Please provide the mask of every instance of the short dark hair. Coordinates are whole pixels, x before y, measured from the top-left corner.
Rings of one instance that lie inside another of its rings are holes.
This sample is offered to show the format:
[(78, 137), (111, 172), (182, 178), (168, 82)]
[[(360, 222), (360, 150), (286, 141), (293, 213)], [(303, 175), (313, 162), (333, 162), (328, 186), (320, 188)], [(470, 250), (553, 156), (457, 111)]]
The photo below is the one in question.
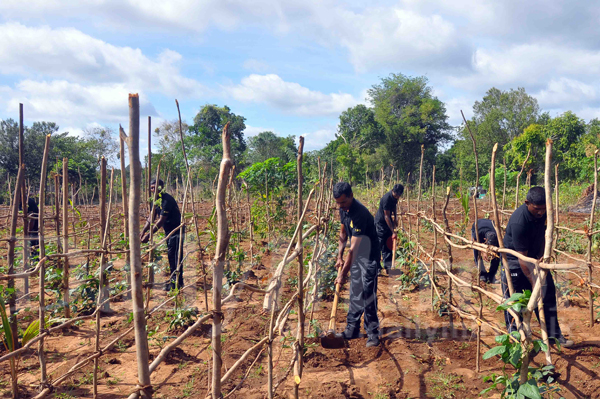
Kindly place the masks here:
[(392, 190), (393, 192), (394, 193), (400, 196), (402, 195), (404, 190), (404, 186), (401, 184), (395, 184)]
[(489, 231), (485, 233), (486, 242), (488, 245), (499, 246), (498, 238), (496, 233), (491, 231)]
[(546, 201), (545, 190), (543, 187), (536, 186), (538, 187), (533, 187), (528, 191), (526, 199), (529, 202), (535, 205), (546, 205)]
[[(160, 178), (158, 181), (158, 186), (160, 187), (164, 187), (164, 183)], [(150, 185), (156, 185), (156, 178), (152, 178), (154, 179), (151, 179)]]
[(336, 199), (344, 195), (348, 196), (352, 195), (352, 189), (350, 184), (346, 182), (339, 182), (334, 185), (333, 190), (333, 195)]

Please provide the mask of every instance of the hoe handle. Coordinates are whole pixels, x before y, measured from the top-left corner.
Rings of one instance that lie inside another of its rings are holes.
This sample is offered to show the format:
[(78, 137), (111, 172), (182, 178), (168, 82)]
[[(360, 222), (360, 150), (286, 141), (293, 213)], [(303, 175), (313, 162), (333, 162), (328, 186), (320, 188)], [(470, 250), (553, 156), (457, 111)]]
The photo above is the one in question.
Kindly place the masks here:
[(397, 239), (394, 239), (393, 242), (393, 246), (392, 253), (393, 251), (392, 263), (391, 268), (394, 268), (396, 259), (397, 241)]
[(338, 282), (335, 287), (335, 293), (333, 302), (332, 307), (329, 324), (329, 330), (331, 330), (335, 331), (335, 322), (338, 304), (338, 301), (340, 289), (340, 285)]

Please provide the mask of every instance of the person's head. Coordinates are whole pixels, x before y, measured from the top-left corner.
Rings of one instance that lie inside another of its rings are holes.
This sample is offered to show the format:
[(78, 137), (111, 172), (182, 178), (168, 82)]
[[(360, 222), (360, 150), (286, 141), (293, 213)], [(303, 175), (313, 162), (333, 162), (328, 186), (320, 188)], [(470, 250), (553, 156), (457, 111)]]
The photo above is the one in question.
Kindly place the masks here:
[(395, 199), (399, 199), (402, 195), (404, 190), (404, 186), (401, 184), (396, 184), (392, 189), (392, 193)]
[(545, 191), (543, 187), (533, 187), (528, 191), (525, 203), (529, 211), (534, 217), (538, 219), (543, 218), (546, 213), (546, 200)]
[(497, 235), (495, 232), (489, 231), (485, 234), (485, 243), (489, 245), (496, 246), (496, 247), (499, 246), (498, 241)]
[(336, 202), (340, 208), (345, 211), (348, 211), (353, 201), (353, 194), (352, 189), (350, 184), (346, 182), (339, 182), (334, 185), (333, 190), (333, 195)]
[[(150, 188), (151, 192), (154, 192), (156, 188), (157, 184), (156, 180), (157, 179), (153, 178), (150, 183)], [(158, 181), (158, 188), (160, 192), (162, 190), (164, 186), (164, 182), (160, 179)]]

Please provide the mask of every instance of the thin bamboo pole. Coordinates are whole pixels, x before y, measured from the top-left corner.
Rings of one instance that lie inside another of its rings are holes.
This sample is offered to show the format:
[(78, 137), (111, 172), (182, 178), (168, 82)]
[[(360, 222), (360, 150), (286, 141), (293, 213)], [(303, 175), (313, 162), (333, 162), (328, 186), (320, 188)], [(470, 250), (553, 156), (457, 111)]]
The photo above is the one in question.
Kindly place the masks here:
[[(450, 188), (448, 185), (446, 192), (445, 202), (443, 208), (442, 213), (446, 229), (447, 232), (451, 232), (449, 222), (447, 216), (447, 208), (449, 203), (450, 195)], [(452, 272), (453, 260), (452, 251), (452, 247), (448, 241), (451, 241), (446, 237), (449, 265), (449, 271)], [(452, 279), (450, 279), (448, 285), (448, 303), (452, 306)], [(454, 335), (453, 320), (453, 314), (449, 311), (449, 315), (450, 329)]]
[[(434, 164), (433, 168), (432, 173), (432, 218), (436, 222), (435, 192), (435, 188), (436, 184), (435, 179), (436, 171), (436, 167)], [(432, 262), (431, 271), (431, 302), (432, 310), (434, 310), (434, 295), (435, 273), (435, 264), (436, 263)], [(434, 241), (432, 253), (432, 258), (436, 258), (435, 257), (437, 250), (437, 231), (434, 227), (433, 231), (434, 235)]]

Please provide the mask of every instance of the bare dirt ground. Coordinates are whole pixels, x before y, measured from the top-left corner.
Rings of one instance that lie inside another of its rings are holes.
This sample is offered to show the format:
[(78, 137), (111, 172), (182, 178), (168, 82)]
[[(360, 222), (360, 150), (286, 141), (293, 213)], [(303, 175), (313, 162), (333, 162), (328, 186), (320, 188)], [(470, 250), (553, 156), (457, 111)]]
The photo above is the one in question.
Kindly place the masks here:
[[(307, 398), (476, 398), (489, 384), (483, 382), (483, 376), (502, 372), (502, 363), (495, 358), (481, 361), (481, 373), (475, 373), (476, 324), (456, 317), (451, 329), (448, 317), (431, 310), (430, 288), (400, 291), (396, 275), (379, 278), (378, 304), (382, 335), (381, 347), (365, 348), (366, 336), (350, 341), (347, 348), (336, 350), (323, 349), (316, 338), (308, 338), (300, 396)], [(582, 287), (560, 300), (559, 317), (563, 332), (577, 344), (572, 348), (552, 351), (559, 372), (560, 396), (567, 398), (600, 398), (600, 326), (589, 327), (586, 293)], [(210, 325), (206, 325), (173, 351), (152, 376), (155, 398), (205, 398), (208, 392), (211, 362)], [(227, 304), (225, 310), (223, 349), (224, 368), (228, 369), (245, 351), (266, 335), (269, 318), (262, 310), (262, 295), (242, 292), (239, 301)], [(137, 371), (132, 333), (100, 359), (99, 398), (125, 398), (135, 386)], [(56, 378), (93, 351), (95, 323), (89, 319), (82, 324), (46, 340), (49, 377)], [(259, 359), (231, 398), (264, 398), (266, 390), (266, 353), (262, 352)], [(130, 301), (113, 302), (114, 316), (102, 318), (102, 343), (106, 344), (129, 326)], [(205, 307), (200, 267), (192, 253), (184, 274), (186, 283), (196, 287), (184, 292), (185, 304), (203, 311)], [(91, 398), (91, 364), (57, 389), (54, 398)], [(289, 326), (294, 327), (275, 339), (275, 381), (279, 380), (288, 367), (292, 351), (290, 345), (295, 335), (295, 314), (291, 314)], [(19, 376), (23, 397), (30, 397), (37, 392), (39, 369), (36, 351), (32, 350), (20, 361)], [(159, 331), (150, 338), (150, 354), (153, 359), (164, 345), (184, 330), (168, 331), (164, 312), (157, 312), (148, 322), (148, 331)], [(285, 247), (263, 253), (261, 265), (253, 267), (256, 278), (248, 282), (266, 287), (271, 272), (284, 255)], [(469, 281), (476, 277), (471, 251), (454, 250), (454, 268), (460, 277)], [(477, 313), (479, 298), (468, 289), (455, 290), (455, 297), (463, 309)], [(323, 300), (315, 308), (314, 317), (324, 330), (327, 325), (331, 303)], [(503, 326), (503, 317), (492, 302), (484, 300), (484, 317), (499, 326)], [(338, 331), (344, 329), (349, 294), (345, 285), (337, 316)], [(9, 368), (6, 362), (0, 365), (0, 386), (6, 398), (10, 396)], [(251, 356), (236, 376), (223, 387), (224, 396), (238, 384), (255, 357)], [(293, 378), (289, 376), (276, 393), (278, 398), (293, 397)], [(484, 326), (482, 354), (493, 346), (495, 333)], [(36, 303), (20, 302), (19, 307), (32, 306), (22, 311), (22, 319), (37, 317)], [(452, 225), (461, 219), (460, 206), (453, 201), (450, 208)], [(586, 216), (570, 214), (564, 224), (578, 227)], [(159, 289), (153, 291), (150, 308), (168, 297)], [(432, 248), (432, 233), (425, 231), (421, 234), (425, 247)], [(205, 203), (198, 212), (209, 216), (213, 205)], [(196, 243), (187, 241), (186, 250), (195, 251)], [(487, 287), (500, 294), (500, 284), (493, 284)], [(543, 365), (543, 355), (539, 354), (533, 363)], [(287, 287), (284, 292), (284, 301), (292, 295)], [(114, 266), (119, 270), (124, 261), (117, 261)], [(447, 286), (446, 279), (440, 278), (439, 285)], [(156, 280), (163, 281), (167, 278), (160, 273)], [(288, 271), (293, 276), (297, 262)], [(485, 396), (500, 398), (496, 392)], [(534, 332), (540, 327), (534, 322)], [(258, 239), (255, 248), (262, 246)]]

